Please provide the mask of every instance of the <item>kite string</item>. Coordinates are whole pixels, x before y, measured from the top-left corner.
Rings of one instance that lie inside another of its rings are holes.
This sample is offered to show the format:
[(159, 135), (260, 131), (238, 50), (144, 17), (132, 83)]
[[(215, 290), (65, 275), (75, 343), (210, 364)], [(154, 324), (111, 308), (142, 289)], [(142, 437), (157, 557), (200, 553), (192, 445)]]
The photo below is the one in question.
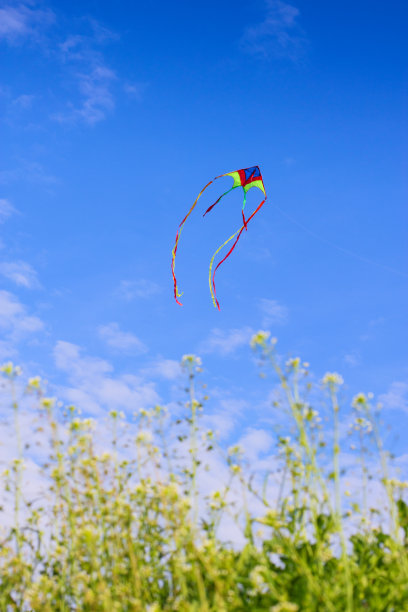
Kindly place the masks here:
[(388, 271), (408, 279), (408, 275), (389, 266), (379, 263), (360, 255), (333, 242), (319, 235), (302, 224), (288, 214), (275, 203), (274, 202), (274, 207), (285, 217), (292, 223), (307, 233), (321, 242), (338, 250), (339, 251), (344, 253), (361, 261)]
[(180, 305), (182, 305), (177, 298), (183, 294), (179, 292), (178, 289), (175, 273), (175, 260), (177, 252), (178, 244), (182, 229), (187, 219), (195, 207), (199, 199), (208, 186), (213, 183), (214, 179), (207, 183), (203, 189), (201, 190), (193, 204), (187, 214), (184, 218), (180, 224), (176, 235), (175, 244), (172, 251), (172, 261), (171, 265), (174, 287), (174, 295), (176, 302)]

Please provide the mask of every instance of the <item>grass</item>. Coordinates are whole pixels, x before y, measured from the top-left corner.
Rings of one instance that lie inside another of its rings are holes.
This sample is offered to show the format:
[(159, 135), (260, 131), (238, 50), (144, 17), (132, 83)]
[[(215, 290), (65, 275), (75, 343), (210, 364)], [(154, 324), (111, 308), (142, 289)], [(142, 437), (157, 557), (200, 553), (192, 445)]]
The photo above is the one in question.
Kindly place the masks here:
[[(188, 382), (185, 417), (174, 420), (159, 406), (136, 414), (135, 428), (124, 434), (127, 423), (120, 413), (110, 412), (110, 440), (102, 442), (92, 420), (81, 417), (77, 407), (61, 406), (53, 399), (44, 396), (39, 378), (29, 379), (22, 402), (29, 396), (38, 410), (38, 432), (43, 444), (42, 489), (30, 500), (24, 489), (24, 476), (33, 448), (21, 436), (20, 371), (10, 363), (2, 367), (3, 380), (10, 387), (17, 455), (3, 475), (5, 490), (4, 516), (10, 517), (7, 495), (12, 502), (12, 526), (3, 528), (0, 555), (0, 611), (133, 611), (214, 611), (326, 612), (375, 611), (400, 612), (408, 609), (408, 507), (402, 498), (406, 484), (390, 477), (389, 457), (382, 444), (373, 401), (361, 393), (354, 398), (351, 431), (360, 452), (353, 468), (359, 471), (358, 491), (347, 498), (341, 461), (342, 417), (338, 396), (343, 381), (337, 373), (327, 373), (319, 387), (310, 382), (306, 364), (295, 358), (282, 365), (267, 334), (260, 331), (251, 341), (262, 362), (271, 367), (279, 386), (275, 410), (288, 410), (288, 435), (277, 435), (276, 473), (254, 473), (238, 446), (223, 452), (212, 433), (202, 427), (203, 400), (197, 398), (195, 384), (201, 363), (193, 355), (182, 358)], [(212, 494), (202, 490), (203, 475), (210, 465), (219, 465), (221, 456), (229, 476)], [(377, 484), (383, 491), (384, 507), (369, 507), (374, 447), (382, 471)], [(316, 407), (323, 397), (328, 400), (331, 428), (324, 427)], [(223, 532), (233, 522), (241, 532), (240, 544), (227, 542)]]

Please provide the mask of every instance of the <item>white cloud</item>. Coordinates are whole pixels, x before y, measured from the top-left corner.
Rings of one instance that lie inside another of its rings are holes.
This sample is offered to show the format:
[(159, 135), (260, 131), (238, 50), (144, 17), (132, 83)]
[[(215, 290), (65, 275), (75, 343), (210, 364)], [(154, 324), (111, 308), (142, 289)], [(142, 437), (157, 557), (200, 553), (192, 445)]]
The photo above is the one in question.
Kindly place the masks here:
[(41, 319), (36, 316), (28, 314), (25, 306), (11, 293), (1, 290), (0, 293), (0, 332), (2, 336), (0, 343), (0, 359), (4, 360), (8, 359), (17, 354), (17, 344), (23, 340), (44, 329), (44, 324)]
[(36, 288), (40, 286), (36, 272), (30, 264), (22, 261), (15, 262), (4, 262), (0, 263), (0, 274), (4, 276), (16, 284), (28, 288)]
[(88, 73), (78, 73), (77, 76), (79, 91), (82, 99), (80, 105), (76, 106), (72, 105), (69, 110), (56, 114), (52, 117), (61, 122), (68, 122), (81, 120), (90, 125), (92, 125), (106, 118), (107, 114), (113, 110), (115, 106), (114, 96), (111, 87), (112, 82), (117, 79), (115, 72), (103, 65), (99, 64), (91, 69)]
[(146, 89), (148, 85), (147, 83), (125, 83), (123, 87), (124, 90), (126, 94), (127, 94), (132, 98), (136, 100), (141, 100)]
[[(94, 125), (103, 120), (114, 110), (116, 97), (115, 84), (118, 83), (118, 90), (137, 100), (141, 99), (147, 84), (121, 80), (109, 64), (108, 57), (103, 48), (106, 44), (119, 38), (118, 35), (91, 18), (84, 16), (75, 22), (75, 30), (63, 38), (59, 37), (59, 31), (55, 26), (51, 33), (45, 33), (45, 28), (56, 21), (56, 16), (51, 10), (35, 8), (35, 0), (25, 0), (16, 3), (12, 1), (0, 9), (0, 39), (15, 44), (34, 41), (41, 43), (41, 49), (46, 56), (58, 64), (57, 71), (62, 77), (61, 83), (55, 83), (56, 87), (53, 91), (53, 104), (58, 85), (62, 85), (65, 93), (61, 104), (49, 112), (51, 119), (63, 123), (84, 123), (88, 125)], [(36, 91), (32, 94), (23, 94), (16, 97), (9, 92), (10, 110), (14, 111), (29, 108), (36, 96)], [(70, 24), (64, 15), (65, 31), (69, 30)], [(48, 93), (41, 90), (41, 98)], [(8, 177), (3, 173), (3, 180)]]
[(54, 355), (57, 368), (68, 373), (74, 378), (82, 379), (87, 378), (96, 378), (104, 376), (113, 370), (113, 366), (103, 359), (91, 357), (82, 357), (80, 346), (64, 341), (58, 341), (54, 350)]
[(266, 454), (271, 448), (274, 441), (272, 436), (266, 430), (253, 428), (251, 426), (239, 441), (239, 445), (244, 451), (246, 456), (252, 462), (258, 460), (260, 454)]
[(210, 337), (201, 344), (199, 351), (201, 353), (217, 353), (225, 356), (234, 352), (242, 346), (248, 346), (251, 338), (254, 332), (253, 328), (247, 327), (237, 329), (233, 329), (226, 331), (216, 328), (211, 331)]
[(69, 385), (60, 388), (60, 393), (65, 400), (75, 404), (84, 411), (88, 411), (92, 415), (99, 416), (108, 410), (123, 410), (131, 413), (143, 407), (144, 408), (160, 403), (160, 399), (155, 389), (154, 383), (146, 382), (143, 378), (132, 375), (124, 375), (114, 376), (113, 367), (109, 362), (99, 358), (83, 356), (80, 347), (69, 342), (59, 341), (55, 346), (54, 355), (57, 368), (66, 373)]
[(2, 290), (0, 293), (0, 328), (11, 331), (15, 336), (27, 333), (31, 333), (43, 329), (44, 324), (37, 316), (31, 316), (26, 313), (26, 309), (13, 294)]
[(228, 438), (233, 431), (235, 427), (236, 423), (235, 419), (230, 415), (226, 413), (222, 413), (218, 414), (206, 414), (203, 421), (206, 427), (214, 431), (217, 437), (221, 440)]
[(298, 60), (303, 50), (305, 40), (298, 23), (300, 12), (295, 6), (281, 0), (267, 0), (266, 5), (267, 13), (265, 18), (261, 23), (249, 27), (245, 30), (242, 42), (244, 49), (252, 53), (265, 56), (286, 57), (294, 61)]
[(20, 109), (27, 109), (31, 107), (33, 102), (35, 98), (35, 96), (30, 94), (22, 94), (13, 100), (12, 105)]
[(87, 20), (86, 23), (91, 26), (91, 32), (87, 34), (76, 34), (68, 36), (64, 42), (59, 45), (62, 61), (68, 68), (67, 75), (75, 82), (80, 99), (77, 103), (70, 101), (65, 110), (53, 114), (52, 118), (60, 122), (83, 122), (89, 125), (93, 125), (104, 119), (115, 108), (115, 97), (113, 91), (113, 84), (119, 79), (114, 71), (108, 67), (99, 46), (109, 40), (117, 36), (93, 20)]
[(174, 380), (180, 376), (181, 370), (181, 366), (179, 361), (171, 359), (160, 358), (153, 362), (144, 369), (143, 373), (150, 376), (154, 376), (165, 379), (170, 380)]
[(396, 381), (391, 384), (389, 389), (386, 393), (379, 396), (379, 401), (383, 404), (384, 408), (389, 409), (394, 409), (403, 411), (408, 413), (408, 383), (401, 381)]
[(6, 219), (16, 212), (16, 210), (7, 199), (0, 199), (0, 223), (4, 222)]
[(51, 185), (57, 183), (57, 178), (47, 172), (45, 168), (39, 162), (23, 159), (19, 159), (19, 167), (8, 170), (4, 170), (0, 172), (0, 183), (6, 184), (15, 181), (25, 181), (47, 185)]
[(152, 281), (144, 279), (140, 279), (138, 280), (122, 280), (116, 293), (119, 297), (128, 301), (138, 298), (148, 298), (160, 292), (160, 286)]
[(30, 7), (28, 2), (26, 3), (21, 2), (20, 4), (12, 6), (6, 5), (0, 8), (0, 39), (5, 39), (7, 42), (15, 44), (27, 38), (33, 39), (37, 39), (42, 29), (54, 21), (55, 17), (54, 13), (50, 10), (44, 10)]
[(265, 298), (260, 300), (260, 307), (262, 314), (263, 312), (262, 326), (267, 327), (278, 324), (282, 325), (286, 323), (288, 319), (288, 310), (286, 306), (279, 304), (278, 301)]
[(354, 351), (352, 351), (344, 356), (344, 362), (348, 365), (352, 367), (356, 367), (360, 365), (361, 363), (361, 358), (358, 352)]
[(115, 321), (106, 325), (103, 325), (98, 328), (98, 332), (101, 339), (104, 340), (109, 347), (125, 352), (135, 353), (143, 353), (147, 351), (147, 348), (142, 341), (130, 332), (123, 332)]

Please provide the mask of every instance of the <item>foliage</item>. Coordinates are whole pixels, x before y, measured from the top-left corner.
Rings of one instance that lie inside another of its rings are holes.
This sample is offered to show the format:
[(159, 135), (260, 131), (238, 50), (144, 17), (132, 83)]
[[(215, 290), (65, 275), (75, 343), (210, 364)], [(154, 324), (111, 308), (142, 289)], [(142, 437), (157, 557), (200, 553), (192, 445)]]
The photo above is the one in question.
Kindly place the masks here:
[[(200, 489), (201, 477), (211, 455), (219, 452), (214, 434), (199, 425), (203, 404), (196, 398), (195, 383), (201, 362), (193, 356), (184, 356), (182, 363), (188, 378), (186, 416), (174, 422), (161, 407), (139, 411), (131, 444), (124, 444), (125, 416), (112, 411), (110, 450), (103, 450), (92, 419), (82, 418), (75, 407), (60, 407), (53, 398), (44, 397), (39, 378), (30, 379), (24, 393), (35, 399), (47, 456), (42, 471), (47, 490), (35, 499), (28, 499), (23, 489), (23, 477), (31, 450), (22, 443), (18, 386), (19, 369), (8, 363), (1, 370), (10, 387), (18, 456), (4, 473), (5, 493), (12, 496), (13, 524), (3, 535), (0, 556), (0, 609), (6, 611), (151, 611), (266, 611), (274, 612), (371, 611), (395, 612), (408, 609), (408, 508), (402, 495), (405, 484), (389, 477), (388, 456), (381, 443), (377, 421), (369, 398), (361, 394), (354, 399), (355, 420), (352, 429), (360, 444), (362, 508), (353, 497), (345, 503), (340, 446), (338, 393), (343, 381), (339, 374), (327, 373), (322, 382), (331, 407), (332, 433), (322, 428), (306, 366), (294, 358), (282, 367), (267, 333), (259, 332), (251, 342), (263, 362), (271, 364), (283, 395), (277, 397), (277, 409), (288, 409), (293, 429), (277, 438), (280, 484), (271, 494), (267, 477), (252, 473), (237, 446), (222, 455), (230, 477), (212, 494)], [(368, 490), (369, 475), (367, 451), (370, 444), (377, 447), (382, 472), (381, 483), (387, 503), (375, 522), (378, 510), (369, 507)], [(226, 542), (222, 528), (233, 521), (242, 530), (241, 545)]]

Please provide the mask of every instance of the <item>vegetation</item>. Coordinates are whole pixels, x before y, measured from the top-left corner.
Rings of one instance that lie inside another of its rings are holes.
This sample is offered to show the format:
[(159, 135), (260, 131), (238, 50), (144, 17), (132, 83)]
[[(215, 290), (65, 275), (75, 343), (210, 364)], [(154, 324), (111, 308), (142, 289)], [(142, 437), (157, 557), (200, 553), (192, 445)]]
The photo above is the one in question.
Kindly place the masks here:
[[(60, 406), (53, 398), (44, 397), (39, 378), (29, 380), (22, 399), (18, 399), (20, 386), (19, 369), (8, 363), (1, 370), (10, 389), (18, 456), (4, 473), (5, 492), (3, 517), (14, 517), (9, 529), (4, 521), (0, 553), (0, 611), (151, 611), (268, 611), (272, 612), (395, 611), (408, 610), (408, 507), (403, 500), (405, 484), (389, 477), (389, 457), (382, 445), (372, 399), (361, 394), (353, 398), (354, 418), (350, 434), (359, 448), (359, 486), (347, 498), (340, 446), (341, 434), (338, 397), (342, 378), (329, 372), (318, 386), (311, 384), (306, 364), (295, 358), (282, 365), (267, 334), (260, 331), (251, 342), (263, 362), (271, 365), (280, 388), (275, 409), (289, 411), (291, 423), (286, 432), (277, 434), (276, 473), (254, 473), (238, 446), (223, 453), (212, 433), (201, 426), (204, 399), (196, 391), (200, 361), (192, 355), (182, 358), (188, 381), (185, 417), (174, 420), (159, 406), (136, 414), (134, 434), (121, 414), (110, 413), (111, 435), (109, 446), (97, 434), (92, 419), (81, 418), (77, 408)], [(22, 434), (21, 404), (29, 399), (38, 408), (38, 429), (45, 456), (42, 474), (44, 489), (29, 500), (22, 482), (33, 453), (32, 441), (25, 444)], [(229, 475), (216, 492), (201, 490), (207, 464), (218, 465), (221, 455)], [(372, 448), (376, 447), (382, 473), (376, 485), (383, 489), (383, 508), (372, 506)], [(331, 428), (323, 424), (316, 408), (324, 395), (329, 404)], [(233, 522), (242, 533), (240, 542), (226, 542), (225, 527)]]

